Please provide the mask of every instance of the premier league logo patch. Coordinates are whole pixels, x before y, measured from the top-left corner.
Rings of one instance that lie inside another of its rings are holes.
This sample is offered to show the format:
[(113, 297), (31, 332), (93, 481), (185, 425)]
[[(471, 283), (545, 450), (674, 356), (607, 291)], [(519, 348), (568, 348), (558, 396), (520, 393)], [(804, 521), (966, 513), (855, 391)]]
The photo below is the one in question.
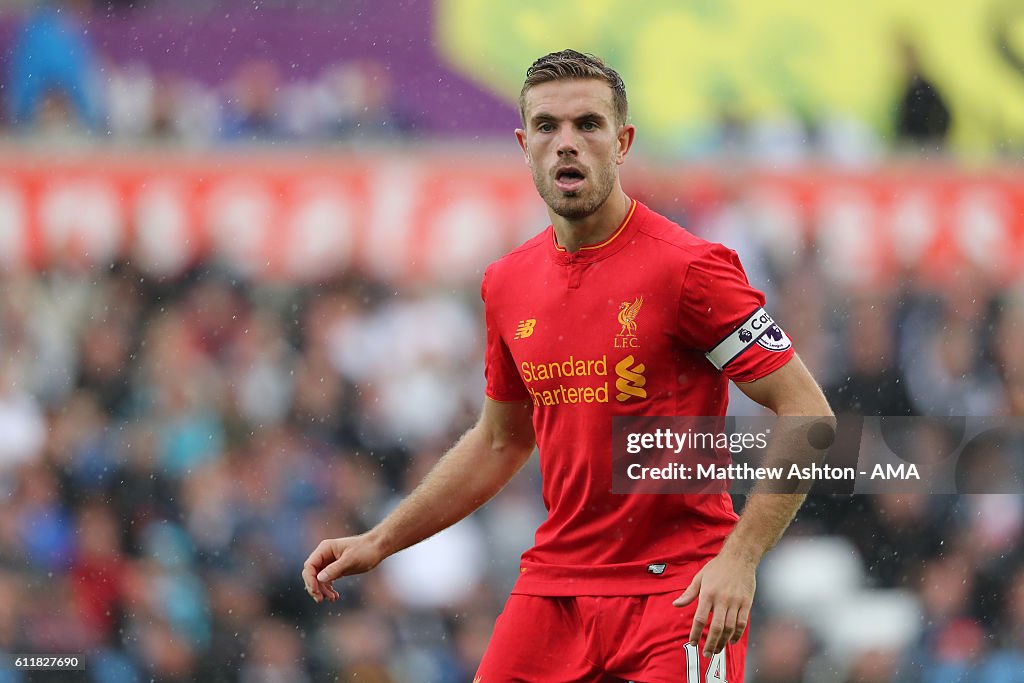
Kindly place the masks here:
[(781, 328), (776, 324), (772, 324), (758, 340), (757, 343), (761, 347), (771, 351), (783, 351), (791, 347), (791, 341)]
[(745, 328), (740, 330), (738, 334), (741, 342), (746, 343), (750, 342), (753, 336), (751, 332)]

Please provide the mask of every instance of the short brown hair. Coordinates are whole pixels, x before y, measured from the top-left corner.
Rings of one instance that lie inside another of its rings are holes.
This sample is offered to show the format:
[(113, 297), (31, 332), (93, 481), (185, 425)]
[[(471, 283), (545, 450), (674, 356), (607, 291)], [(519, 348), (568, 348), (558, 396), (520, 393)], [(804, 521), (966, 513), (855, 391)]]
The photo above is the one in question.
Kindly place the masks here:
[(628, 107), (625, 86), (621, 76), (598, 57), (569, 49), (548, 54), (538, 59), (527, 69), (526, 76), (519, 98), (519, 106), (521, 118), (525, 126), (525, 96), (529, 89), (542, 83), (561, 80), (576, 80), (595, 79), (605, 81), (612, 90), (616, 119), (620, 125), (625, 123), (628, 115)]

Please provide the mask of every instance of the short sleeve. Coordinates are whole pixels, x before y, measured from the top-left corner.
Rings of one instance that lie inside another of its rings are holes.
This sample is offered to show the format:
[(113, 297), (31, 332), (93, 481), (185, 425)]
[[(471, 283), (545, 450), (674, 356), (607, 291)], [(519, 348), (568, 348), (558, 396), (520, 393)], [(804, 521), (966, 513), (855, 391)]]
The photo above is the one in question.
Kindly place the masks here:
[(794, 354), (792, 342), (780, 326), (766, 310), (764, 294), (750, 285), (736, 253), (720, 244), (712, 244), (688, 266), (680, 298), (679, 317), (679, 333), (684, 342), (705, 354), (710, 362), (735, 382), (749, 382), (765, 376), (786, 364)]
[(490, 274), (489, 268), (485, 273), (481, 287), (481, 294), (484, 304), (484, 313), (486, 329), (485, 368), (486, 395), (493, 400), (507, 402), (529, 399), (529, 394), (520, 376), (511, 353), (500, 333), (495, 308), (496, 304), (488, 297), (488, 286)]

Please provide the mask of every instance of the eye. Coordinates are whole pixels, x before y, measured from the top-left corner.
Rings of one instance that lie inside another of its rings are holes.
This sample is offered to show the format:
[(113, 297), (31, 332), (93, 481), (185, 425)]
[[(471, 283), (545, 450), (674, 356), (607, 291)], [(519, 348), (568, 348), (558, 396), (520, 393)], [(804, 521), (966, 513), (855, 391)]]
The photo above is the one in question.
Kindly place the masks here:
[(597, 130), (599, 127), (597, 123), (593, 121), (584, 121), (581, 126), (582, 130), (589, 132)]
[(548, 133), (554, 131), (554, 125), (549, 122), (544, 122), (537, 125), (538, 132), (544, 133)]

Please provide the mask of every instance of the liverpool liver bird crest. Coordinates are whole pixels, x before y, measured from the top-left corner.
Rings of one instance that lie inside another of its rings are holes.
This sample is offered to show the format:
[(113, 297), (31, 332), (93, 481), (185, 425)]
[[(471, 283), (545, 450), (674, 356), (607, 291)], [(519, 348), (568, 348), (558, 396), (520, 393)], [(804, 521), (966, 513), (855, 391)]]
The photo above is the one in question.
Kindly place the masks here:
[(637, 297), (633, 303), (626, 302), (622, 302), (617, 316), (618, 322), (623, 326), (618, 336), (626, 336), (631, 337), (635, 336), (637, 324), (635, 320), (643, 303), (643, 297)]

